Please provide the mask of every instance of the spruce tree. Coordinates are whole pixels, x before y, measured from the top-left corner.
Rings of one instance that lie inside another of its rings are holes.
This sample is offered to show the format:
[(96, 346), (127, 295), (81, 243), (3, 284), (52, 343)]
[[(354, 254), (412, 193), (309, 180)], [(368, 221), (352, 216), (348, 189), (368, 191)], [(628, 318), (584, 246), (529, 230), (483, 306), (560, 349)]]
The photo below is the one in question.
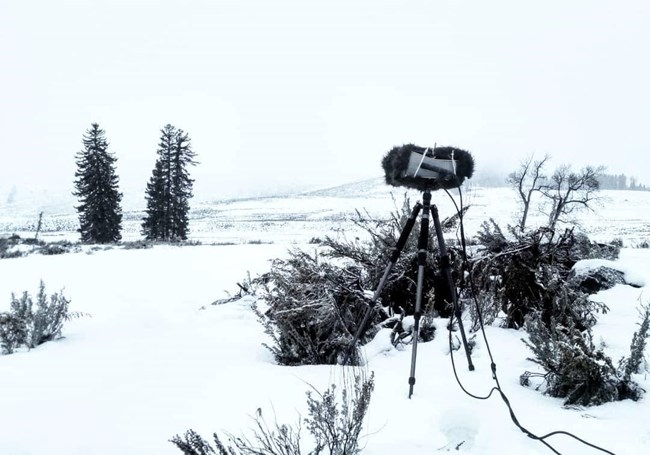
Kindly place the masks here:
[(97, 123), (93, 123), (90, 129), (86, 130), (82, 140), (84, 149), (76, 154), (75, 190), (73, 194), (79, 198), (80, 205), (76, 207), (79, 214), (81, 242), (103, 243), (118, 242), (121, 238), (121, 229), (122, 215), (121, 204), (122, 194), (118, 190), (119, 179), (115, 171), (116, 158), (108, 149), (108, 143), (105, 136), (105, 131), (101, 129)]
[(142, 232), (148, 240), (186, 240), (188, 232), (189, 199), (193, 196), (192, 191), (194, 181), (189, 176), (188, 166), (198, 164), (194, 161), (195, 153), (192, 149), (189, 135), (182, 130), (168, 124), (161, 131), (161, 136), (157, 151), (158, 157), (146, 190), (147, 209), (142, 225)]
[(142, 224), (142, 233), (148, 240), (152, 240), (165, 238), (164, 232), (165, 206), (164, 207), (165, 182), (163, 170), (163, 161), (157, 160), (149, 182), (146, 188), (146, 203), (147, 201), (146, 215)]
[(189, 135), (179, 128), (175, 137), (175, 145), (171, 163), (172, 195), (172, 205), (170, 213), (170, 222), (173, 237), (185, 240), (189, 231), (188, 224), (189, 204), (189, 200), (193, 195), (193, 179), (191, 179), (187, 168), (190, 165), (196, 165), (195, 157), (195, 153), (192, 149)]

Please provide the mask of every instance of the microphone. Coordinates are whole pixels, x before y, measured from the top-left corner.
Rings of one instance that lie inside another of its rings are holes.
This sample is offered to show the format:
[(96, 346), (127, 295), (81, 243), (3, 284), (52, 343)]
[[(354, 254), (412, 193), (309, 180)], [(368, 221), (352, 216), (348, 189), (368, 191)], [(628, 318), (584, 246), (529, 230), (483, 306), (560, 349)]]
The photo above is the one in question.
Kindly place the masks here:
[(450, 189), (459, 187), (466, 178), (471, 178), (474, 168), (474, 161), (472, 155), (467, 151), (452, 147), (442, 147), (426, 148), (417, 146), (411, 143), (391, 149), (382, 159), (382, 166), (385, 172), (386, 183), (393, 186), (403, 186), (423, 191), (432, 191), (440, 189)]

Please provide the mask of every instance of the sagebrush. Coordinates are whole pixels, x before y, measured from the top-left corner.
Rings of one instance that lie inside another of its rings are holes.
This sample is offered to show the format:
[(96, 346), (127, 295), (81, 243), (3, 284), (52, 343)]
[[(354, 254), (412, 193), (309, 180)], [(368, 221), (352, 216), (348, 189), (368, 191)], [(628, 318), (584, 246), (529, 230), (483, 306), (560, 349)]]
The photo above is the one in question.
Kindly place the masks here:
[(78, 312), (69, 312), (70, 301), (64, 296), (62, 291), (47, 295), (44, 282), (41, 281), (35, 299), (26, 291), (19, 297), (12, 293), (9, 312), (0, 313), (0, 342), (4, 354), (10, 354), (18, 347), (24, 346), (30, 349), (34, 348), (46, 342), (61, 337), (64, 322), (74, 318), (86, 315)]
[[(549, 328), (538, 313), (530, 314), (525, 325), (530, 339), (524, 342), (532, 351), (535, 357), (530, 359), (541, 366), (546, 372), (543, 376), (546, 394), (564, 399), (564, 404), (586, 406), (599, 405), (607, 402), (627, 399), (638, 400), (644, 391), (633, 379), (632, 375), (640, 372), (647, 338), (650, 334), (650, 310), (646, 306), (641, 315), (640, 329), (634, 333), (629, 356), (620, 360), (618, 366), (614, 366), (612, 359), (606, 355), (603, 348), (594, 344), (591, 328), (581, 330), (574, 324), (562, 325), (552, 320)], [(531, 373), (525, 373), (522, 377), (522, 384), (527, 385)]]
[(352, 339), (356, 323), (361, 320), (367, 308), (367, 299), (364, 295), (360, 279), (360, 271), (353, 267), (339, 267), (321, 259), (317, 253), (312, 255), (302, 251), (291, 251), (288, 259), (274, 260), (270, 272), (265, 275), (264, 298), (269, 308), (263, 313), (259, 313), (267, 333), (274, 342), (269, 348), (273, 353), (278, 363), (286, 365), (311, 364), (336, 364), (341, 354), (345, 352)]
[[(353, 238), (328, 236), (317, 244), (313, 253), (302, 251), (291, 251), (288, 258), (273, 261), (271, 270), (256, 281), (262, 288), (260, 295), (268, 305), (268, 309), (259, 315), (273, 341), (270, 347), (278, 363), (287, 365), (308, 364), (333, 364), (339, 362), (346, 352), (368, 308), (373, 292), (384, 272), (405, 223), (412, 211), (409, 199), (405, 198), (403, 204), (394, 211), (388, 219), (378, 220), (359, 211), (354, 223), (368, 235)], [(367, 328), (359, 341), (365, 344), (382, 326), (393, 330), (392, 338), (395, 345), (408, 341), (412, 324), (402, 324), (405, 317), (414, 315), (418, 271), (417, 244), (419, 226), (415, 226), (399, 257), (387, 279)], [(432, 240), (428, 246), (427, 265), (423, 281), (423, 303), (424, 316), (421, 322), (420, 340), (429, 342), (434, 336), (433, 316), (450, 316), (452, 296), (437, 260), (438, 245)], [(452, 245), (449, 249), (455, 280), (460, 274), (460, 256)], [(443, 220), (442, 224), (444, 230), (452, 229), (458, 223), (458, 216)], [(359, 363), (358, 353), (351, 356), (352, 363)]]
[[(212, 434), (213, 445), (193, 430), (189, 430), (182, 436), (176, 435), (170, 441), (186, 455), (321, 455), (354, 455), (360, 453), (362, 448), (359, 440), (374, 388), (374, 375), (354, 374), (351, 381), (344, 381), (341, 393), (337, 393), (337, 385), (332, 385), (322, 393), (314, 389), (307, 393), (307, 403), (308, 417), (301, 419), (294, 425), (275, 423), (269, 425), (259, 412), (254, 418), (254, 426), (251, 436), (238, 436), (228, 435), (229, 443), (224, 443), (216, 432)], [(306, 426), (311, 438), (309, 442), (303, 441), (302, 423)]]

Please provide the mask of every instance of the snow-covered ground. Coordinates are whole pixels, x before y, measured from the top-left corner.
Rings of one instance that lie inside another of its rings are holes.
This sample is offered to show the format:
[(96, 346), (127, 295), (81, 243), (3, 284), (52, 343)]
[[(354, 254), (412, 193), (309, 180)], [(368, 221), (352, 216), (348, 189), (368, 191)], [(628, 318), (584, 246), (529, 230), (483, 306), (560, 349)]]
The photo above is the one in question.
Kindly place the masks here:
[[(190, 239), (208, 243), (287, 242), (305, 242), (339, 227), (349, 231), (355, 228), (351, 221), (356, 215), (356, 209), (380, 217), (385, 217), (408, 196), (413, 205), (421, 196), (419, 192), (386, 186), (382, 177), (338, 187), (289, 196), (207, 201), (192, 200), (190, 215), (191, 228)], [(40, 238), (48, 240), (78, 240), (78, 218), (74, 209), (75, 201), (69, 193), (41, 191), (10, 203), (0, 199), (0, 235), (18, 234), (24, 237), (33, 237), (38, 221), (39, 213), (43, 212), (43, 226)], [(646, 215), (650, 201), (650, 193), (630, 191), (602, 191), (595, 212), (583, 212), (577, 219), (583, 230), (596, 240), (608, 242), (617, 237), (624, 238), (627, 246), (635, 246), (650, 237), (650, 218)], [(503, 224), (515, 224), (514, 214), (517, 208), (517, 201), (513, 190), (506, 188), (490, 188), (472, 187), (469, 183), (463, 186), (464, 205), (471, 205), (465, 220), (468, 234), (475, 232), (483, 221), (493, 218)], [(125, 204), (122, 236), (125, 241), (141, 239), (140, 226), (143, 218), (144, 200), (128, 194), (129, 204)], [(455, 214), (455, 207), (444, 192), (438, 191), (432, 194), (432, 203), (437, 205), (441, 219)], [(528, 223), (543, 222), (545, 218), (532, 209)], [(458, 202), (457, 193), (454, 189), (453, 194)]]
[[(71, 300), (71, 309), (92, 315), (69, 322), (64, 328), (64, 339), (0, 357), (0, 455), (173, 454), (181, 453), (167, 440), (191, 427), (206, 437), (214, 431), (238, 434), (250, 427), (258, 408), (269, 419), (295, 424), (299, 414), (306, 415), (305, 393), (311, 385), (321, 390), (343, 378), (343, 366), (284, 367), (275, 364), (270, 353), (261, 345), (267, 339), (247, 300), (215, 306), (209, 304), (237, 290), (235, 282), (269, 269), (269, 259), (283, 256), (290, 247), (313, 248), (306, 244), (309, 238), (329, 232), (358, 207), (384, 215), (394, 206), (387, 192), (364, 191), (302, 195), (294, 198), (276, 198), (206, 204), (204, 217), (194, 216), (191, 227), (195, 237), (223, 243), (229, 238), (235, 245), (161, 246), (143, 250), (116, 249), (51, 256), (34, 255), (0, 261), (0, 310), (8, 308), (11, 293), (27, 290), (34, 294), (42, 278), (49, 292), (62, 290)], [(436, 340), (419, 345), (415, 392), (408, 400), (408, 382), (411, 352), (391, 349), (379, 338), (367, 348), (368, 370), (375, 372), (376, 385), (364, 431), (365, 454), (373, 455), (394, 453), (425, 454), (442, 451), (478, 454), (546, 454), (552, 451), (520, 432), (511, 421), (507, 408), (497, 395), (483, 402), (470, 398), (457, 386), (451, 367), (444, 321), (440, 320)], [(560, 401), (519, 385), (519, 376), (525, 371), (539, 371), (521, 340), (526, 333), (490, 327), (486, 329), (502, 385), (522, 426), (539, 435), (558, 430), (569, 431), (618, 455), (650, 453), (650, 400), (616, 402), (597, 407), (565, 409)], [(612, 192), (600, 213), (582, 216), (584, 228), (602, 241), (620, 238), (633, 247), (645, 239), (650, 225), (650, 193)], [(640, 301), (645, 303), (644, 289), (620, 285), (596, 295), (612, 309), (601, 317), (593, 332), (615, 362), (628, 351)], [(468, 231), (474, 229), (487, 217), (510, 222), (515, 201), (507, 190), (473, 190), (466, 195), (466, 202), (475, 206), (468, 215)], [(459, 376), (467, 389), (480, 396), (488, 393), (493, 385), (485, 344), (479, 336), (473, 356), (476, 371), (468, 372), (463, 354), (455, 353)], [(650, 283), (650, 249), (624, 248), (617, 264), (638, 282)], [(560, 434), (547, 440), (563, 455), (600, 453)], [(2, 207), (0, 221), (17, 227), (21, 217)], [(446, 198), (435, 194), (442, 215), (452, 214)], [(645, 373), (633, 378), (649, 391), (650, 381)], [(251, 239), (274, 243), (250, 244)], [(52, 238), (68, 233), (50, 232)], [(268, 222), (267, 230), (257, 228)]]

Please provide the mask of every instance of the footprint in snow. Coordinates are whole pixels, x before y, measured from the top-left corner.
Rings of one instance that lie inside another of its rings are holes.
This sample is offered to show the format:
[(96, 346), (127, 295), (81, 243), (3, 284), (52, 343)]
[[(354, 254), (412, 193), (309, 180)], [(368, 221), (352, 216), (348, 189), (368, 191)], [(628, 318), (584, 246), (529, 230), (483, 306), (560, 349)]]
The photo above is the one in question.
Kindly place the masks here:
[(478, 431), (478, 420), (469, 410), (459, 409), (453, 409), (445, 412), (441, 415), (438, 425), (440, 430), (447, 438), (447, 444), (439, 448), (438, 451), (457, 451), (462, 452), (471, 449), (474, 445), (475, 438)]

